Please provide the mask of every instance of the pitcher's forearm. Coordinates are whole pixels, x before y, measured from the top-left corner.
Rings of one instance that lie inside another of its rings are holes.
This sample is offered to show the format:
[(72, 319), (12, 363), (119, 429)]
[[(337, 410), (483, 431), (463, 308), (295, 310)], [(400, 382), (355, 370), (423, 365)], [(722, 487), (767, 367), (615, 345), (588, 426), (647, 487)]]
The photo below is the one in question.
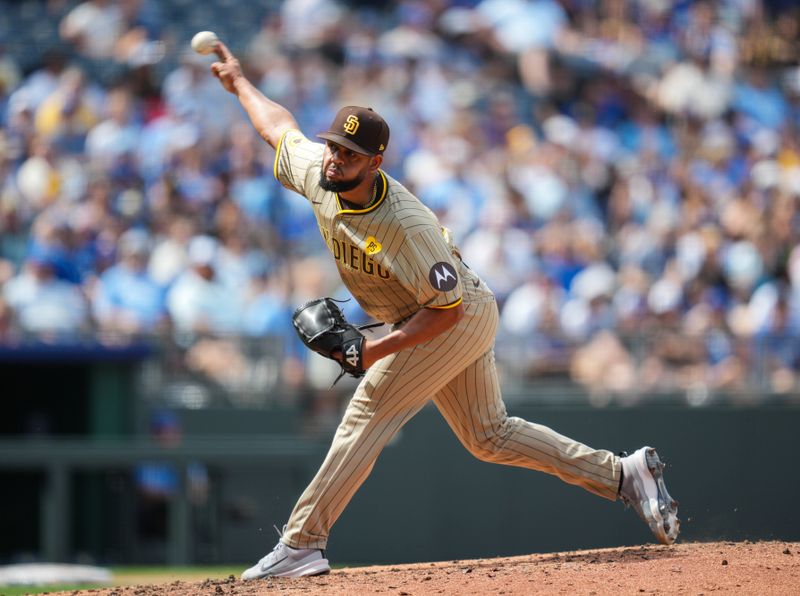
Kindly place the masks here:
[(244, 75), (240, 63), (225, 44), (217, 39), (214, 50), (220, 60), (210, 66), (212, 74), (217, 77), (224, 88), (237, 96), (253, 125), (264, 140), (272, 146), (276, 148), (284, 131), (293, 128), (297, 128), (297, 124), (293, 116), (287, 109), (263, 95)]
[(290, 129), (299, 128), (292, 114), (287, 109), (263, 95), (252, 83), (242, 76), (235, 80), (234, 85), (237, 96), (253, 125), (264, 140), (275, 148), (284, 132)]
[(365, 368), (369, 367), (376, 361), (388, 355), (430, 340), (451, 328), (463, 317), (464, 311), (462, 304), (458, 304), (455, 308), (445, 310), (425, 308), (416, 313), (403, 327), (379, 339), (367, 341), (364, 356)]

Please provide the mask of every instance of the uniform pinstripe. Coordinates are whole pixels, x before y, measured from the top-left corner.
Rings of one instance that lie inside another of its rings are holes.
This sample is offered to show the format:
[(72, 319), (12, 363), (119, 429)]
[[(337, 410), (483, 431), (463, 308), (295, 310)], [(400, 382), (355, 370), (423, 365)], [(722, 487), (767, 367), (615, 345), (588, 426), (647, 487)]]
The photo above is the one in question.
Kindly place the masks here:
[[(498, 322), (497, 307), (490, 289), (461, 261), (447, 231), (440, 226), (434, 215), (397, 181), (380, 172), (377, 202), (367, 209), (348, 210), (336, 195), (319, 187), (323, 145), (309, 141), (297, 130), (285, 132), (277, 148), (275, 175), (283, 185), (309, 198), (323, 237), (335, 260), (343, 281), (364, 310), (377, 320), (398, 325), (422, 308), (449, 308), (463, 302), (465, 315), (454, 327), (426, 342), (381, 359), (370, 368), (351, 399), (322, 466), (293, 509), (282, 542), (296, 548), (325, 548), (332, 525), (370, 472), (381, 450), (397, 431), (429, 401), (433, 401), (463, 445), (481, 460), (544, 471), (608, 499), (615, 500), (620, 480), (620, 459), (609, 451), (595, 450), (544, 427), (507, 415), (501, 396), (494, 360), (493, 344)], [(456, 274), (455, 282), (449, 279), (450, 272)]]

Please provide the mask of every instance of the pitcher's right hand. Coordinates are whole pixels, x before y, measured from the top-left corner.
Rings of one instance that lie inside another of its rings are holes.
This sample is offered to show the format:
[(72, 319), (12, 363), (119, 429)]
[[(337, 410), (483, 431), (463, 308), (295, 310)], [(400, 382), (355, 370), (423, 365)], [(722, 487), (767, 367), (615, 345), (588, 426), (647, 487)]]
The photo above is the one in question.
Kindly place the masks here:
[(232, 54), (228, 48), (222, 41), (218, 41), (214, 47), (214, 51), (220, 59), (211, 65), (211, 71), (214, 76), (218, 78), (225, 89), (231, 93), (236, 94), (236, 83), (238, 79), (244, 78), (240, 64), (237, 58)]

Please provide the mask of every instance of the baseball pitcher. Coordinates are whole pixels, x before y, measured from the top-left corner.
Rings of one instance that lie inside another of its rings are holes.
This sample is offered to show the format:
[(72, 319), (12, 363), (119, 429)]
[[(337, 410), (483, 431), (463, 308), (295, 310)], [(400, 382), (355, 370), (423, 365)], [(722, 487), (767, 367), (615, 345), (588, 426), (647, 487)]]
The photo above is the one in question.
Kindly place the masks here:
[(345, 371), (363, 377), (348, 405), (323, 464), (296, 504), (275, 548), (241, 576), (245, 579), (318, 575), (330, 570), (324, 551), (332, 527), (368, 474), (382, 449), (401, 427), (431, 399), (465, 448), (481, 460), (546, 472), (612, 501), (618, 498), (635, 509), (661, 543), (673, 544), (679, 532), (677, 505), (665, 488), (662, 464), (655, 450), (646, 446), (623, 458), (609, 451), (593, 449), (540, 425), (507, 415), (496, 375), (493, 347), (499, 315), (494, 296), (480, 278), (461, 261), (457, 247), (431, 211), (398, 182), (380, 169), (390, 135), (387, 123), (371, 108), (348, 106), (339, 111), (328, 130), (318, 135), (323, 144), (304, 137), (291, 113), (262, 94), (243, 75), (238, 61), (221, 41), (214, 46), (219, 60), (210, 67), (225, 89), (236, 95), (262, 138), (276, 149), (274, 175), (283, 185), (306, 198), (343, 281), (365, 312), (376, 320), (392, 325), (390, 334), (369, 340), (344, 320), (334, 302), (327, 298), (302, 306), (294, 315), (295, 328), (308, 346), (339, 361)]

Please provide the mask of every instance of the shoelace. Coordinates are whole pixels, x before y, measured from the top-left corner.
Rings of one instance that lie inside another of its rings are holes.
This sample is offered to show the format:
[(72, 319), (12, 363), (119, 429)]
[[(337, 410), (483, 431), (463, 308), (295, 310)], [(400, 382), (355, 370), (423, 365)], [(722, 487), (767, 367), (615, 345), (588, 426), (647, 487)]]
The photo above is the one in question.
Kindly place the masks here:
[[(273, 527), (278, 534), (279, 538), (278, 542), (272, 550), (272, 551), (262, 558), (258, 563), (263, 563), (267, 559), (274, 554), (282, 550), (285, 546), (281, 539), (283, 534), (274, 523)], [(286, 525), (284, 525), (283, 529), (284, 533), (286, 529)]]

